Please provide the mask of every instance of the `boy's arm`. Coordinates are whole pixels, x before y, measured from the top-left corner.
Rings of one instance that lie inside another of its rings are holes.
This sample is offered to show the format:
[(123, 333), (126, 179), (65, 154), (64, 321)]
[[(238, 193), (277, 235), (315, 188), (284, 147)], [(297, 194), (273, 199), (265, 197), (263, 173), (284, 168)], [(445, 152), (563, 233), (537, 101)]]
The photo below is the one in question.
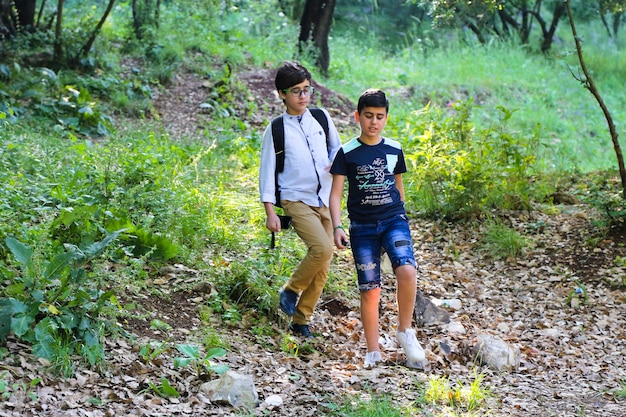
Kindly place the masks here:
[(333, 228), (333, 239), (336, 246), (340, 249), (345, 248), (348, 238), (343, 228), (337, 226), (341, 226), (341, 205), (343, 190), (344, 188), (345, 176), (336, 174), (334, 174), (333, 177), (330, 195), (329, 205)]
[(394, 177), (396, 185), (396, 187), (398, 190), (400, 194), (401, 201), (405, 201), (404, 189), (402, 177), (402, 174), (395, 174)]
[(281, 229), (280, 224), (280, 220), (277, 215), (274, 208), (275, 196), (275, 177), (276, 161), (270, 124), (265, 130), (262, 144), (260, 165), (259, 180), (260, 199), (264, 207), (266, 215), (266, 228), (272, 232), (279, 232)]
[(274, 232), (281, 232), (281, 224), (280, 219), (276, 213), (274, 207), (273, 203), (269, 202), (265, 202), (263, 203), (266, 214), (266, 227), (269, 231)]

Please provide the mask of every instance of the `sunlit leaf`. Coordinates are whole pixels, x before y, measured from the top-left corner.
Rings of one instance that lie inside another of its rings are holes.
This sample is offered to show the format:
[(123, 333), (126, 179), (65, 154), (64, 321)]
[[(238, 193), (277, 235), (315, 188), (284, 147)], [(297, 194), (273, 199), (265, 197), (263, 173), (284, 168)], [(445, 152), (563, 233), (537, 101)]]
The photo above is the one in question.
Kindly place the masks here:
[(177, 350), (185, 355), (190, 358), (199, 358), (200, 356), (199, 352), (199, 348), (197, 345), (187, 344), (177, 344), (176, 347)]
[(165, 396), (172, 397), (179, 397), (180, 395), (177, 390), (173, 387), (165, 377), (161, 377), (161, 391)]
[(56, 315), (60, 314), (60, 312), (54, 305), (50, 304), (48, 306), (47, 304), (47, 309), (51, 314)]
[(66, 274), (68, 270), (70, 262), (74, 256), (72, 253), (64, 252), (55, 257), (52, 262), (49, 263), (44, 276), (45, 280), (51, 280), (56, 279), (65, 271)]
[(7, 237), (5, 241), (7, 245), (17, 260), (22, 264), (28, 266), (31, 264), (32, 250), (28, 247), (12, 237)]
[(209, 359), (211, 358), (224, 356), (228, 353), (227, 352), (226, 350), (222, 348), (216, 347), (217, 348), (212, 348), (207, 351), (206, 358)]
[(11, 322), (11, 328), (13, 332), (14, 332), (16, 336), (20, 337), (26, 334), (30, 329), (35, 320), (34, 317), (26, 313), (20, 313), (13, 316)]

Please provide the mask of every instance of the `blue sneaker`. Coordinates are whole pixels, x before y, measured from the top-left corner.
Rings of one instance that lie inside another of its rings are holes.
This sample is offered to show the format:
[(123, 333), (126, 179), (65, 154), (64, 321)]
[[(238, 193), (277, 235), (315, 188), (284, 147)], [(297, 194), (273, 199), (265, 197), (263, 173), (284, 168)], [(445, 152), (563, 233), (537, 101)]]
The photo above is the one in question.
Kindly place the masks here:
[(295, 309), (298, 296), (295, 292), (287, 289), (281, 289), (279, 293), (280, 302), (279, 303), (281, 310), (287, 315), (292, 317), (295, 313)]
[(295, 334), (309, 339), (313, 338), (313, 335), (310, 330), (308, 325), (304, 325), (292, 323), (289, 326), (289, 330), (293, 332)]

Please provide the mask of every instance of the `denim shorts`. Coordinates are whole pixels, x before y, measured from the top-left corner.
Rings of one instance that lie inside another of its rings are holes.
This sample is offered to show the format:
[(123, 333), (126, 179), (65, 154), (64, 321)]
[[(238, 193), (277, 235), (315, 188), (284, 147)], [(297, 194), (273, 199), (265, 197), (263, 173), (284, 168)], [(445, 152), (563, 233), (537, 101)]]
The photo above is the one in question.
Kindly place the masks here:
[(408, 220), (405, 215), (400, 215), (374, 223), (361, 223), (352, 221), (349, 228), (351, 247), (357, 272), (359, 291), (366, 291), (382, 287), (381, 266), (381, 256), (384, 250), (388, 255), (394, 270), (398, 267), (404, 265), (410, 265), (417, 268), (413, 250), (413, 245)]

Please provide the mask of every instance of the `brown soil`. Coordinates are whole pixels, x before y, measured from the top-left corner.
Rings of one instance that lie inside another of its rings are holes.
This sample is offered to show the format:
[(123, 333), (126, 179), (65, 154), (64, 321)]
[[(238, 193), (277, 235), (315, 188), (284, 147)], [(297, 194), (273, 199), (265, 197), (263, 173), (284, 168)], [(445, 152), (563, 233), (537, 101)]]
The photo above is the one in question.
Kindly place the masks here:
[[(281, 319), (272, 325), (276, 334), (268, 335), (255, 331), (253, 318), (245, 316), (235, 323), (211, 316), (211, 328), (229, 343), (227, 356), (214, 361), (228, 364), (233, 371), (253, 376), (261, 404), (248, 415), (297, 416), (327, 415), (328, 405), (342, 395), (363, 399), (386, 393), (405, 406), (420, 398), (422, 384), (433, 376), (448, 376), (452, 383), (471, 383), (474, 377), (472, 360), (462, 353), (481, 332), (496, 335), (521, 348), (521, 364), (517, 372), (496, 372), (484, 367), (478, 369), (484, 376), (481, 386), (493, 392), (484, 407), (493, 416), (625, 416), (626, 401), (612, 394), (626, 382), (626, 299), (623, 286), (626, 273), (626, 240), (623, 231), (617, 230), (593, 245), (592, 211), (583, 205), (561, 206), (553, 216), (538, 212), (510, 213), (506, 218), (512, 226), (526, 235), (534, 229), (529, 249), (520, 259), (494, 260), (477, 250), (476, 239), (481, 230), (464, 226), (416, 220), (413, 225), (417, 259), (420, 265), (419, 289), (430, 297), (460, 297), (463, 309), (452, 313), (452, 320), (462, 324), (466, 333), (453, 333), (445, 325), (418, 329), (418, 336), (426, 350), (430, 366), (424, 373), (404, 367), (394, 344), (395, 308), (393, 277), (388, 275), (381, 305), (381, 332), (386, 360), (382, 366), (371, 371), (360, 370), (364, 347), (356, 296), (348, 300), (323, 297), (310, 325), (318, 338), (296, 356), (283, 351), (287, 322)], [(32, 389), (38, 400), (28, 399), (27, 390), (15, 388), (0, 407), (0, 416), (224, 416), (247, 415), (228, 406), (212, 403), (197, 390), (204, 378), (171, 366), (176, 352), (170, 348), (149, 362), (141, 359), (140, 348), (151, 342), (184, 343), (207, 332), (199, 314), (214, 290), (199, 272), (177, 265), (164, 270), (152, 284), (157, 291), (126, 295), (125, 303), (134, 302), (138, 309), (121, 323), (136, 341), (122, 339), (106, 343), (111, 365), (103, 375), (81, 370), (71, 380), (44, 380)], [(200, 108), (213, 85), (190, 74), (182, 74), (155, 99), (155, 109), (164, 127), (175, 137), (201, 135), (202, 127), (210, 116)], [(274, 92), (272, 73), (267, 70), (241, 72), (235, 78), (248, 88), (258, 110), (246, 121), (260, 129), (283, 109)], [(15, 361), (2, 361), (5, 377), (15, 382), (28, 381), (39, 374), (39, 365), (23, 345), (10, 340), (7, 346)], [(316, 83), (321, 94), (317, 99), (337, 118), (340, 131), (350, 123), (353, 103)], [(154, 395), (147, 382), (158, 383), (163, 376), (183, 394), (178, 398), (164, 399)], [(578, 306), (565, 302), (577, 286), (584, 286), (588, 297)], [(333, 268), (352, 268), (348, 252), (337, 252)], [(285, 405), (274, 407), (262, 401), (273, 394), (280, 395)], [(442, 342), (459, 354), (451, 357), (441, 353)], [(154, 328), (154, 319), (166, 323), (170, 328)]]

